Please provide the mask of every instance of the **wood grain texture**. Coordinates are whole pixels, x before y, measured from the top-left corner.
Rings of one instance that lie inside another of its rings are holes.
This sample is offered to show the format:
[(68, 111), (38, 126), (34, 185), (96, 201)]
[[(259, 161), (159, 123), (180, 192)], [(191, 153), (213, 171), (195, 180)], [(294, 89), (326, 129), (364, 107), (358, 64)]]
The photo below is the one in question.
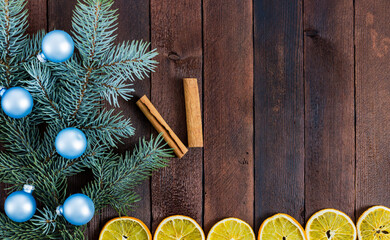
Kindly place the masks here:
[(184, 78), (183, 81), (184, 92), (186, 112), (187, 133), (188, 137), (188, 147), (203, 147), (203, 134), (202, 119), (200, 102), (199, 95), (200, 97), (198, 86), (198, 80), (195, 78)]
[[(182, 81), (183, 77), (192, 77), (202, 79), (202, 43), (201, 0), (183, 0), (179, 1), (171, 0), (151, 0), (151, 33), (152, 47), (157, 49), (159, 54), (156, 60), (160, 63), (155, 73), (152, 74), (152, 87), (151, 100), (169, 125), (186, 145), (186, 122), (183, 85)], [(162, 219), (173, 214), (183, 214), (192, 217), (202, 225), (202, 153), (202, 149), (190, 149), (183, 159), (173, 159), (170, 166), (154, 174), (152, 178), (152, 201), (153, 229), (155, 229)]]
[(39, 30), (43, 29), (46, 30), (47, 28), (47, 0), (32, 0), (28, 1), (26, 6), (29, 12), (28, 22), (29, 24), (28, 32), (31, 33), (35, 33)]
[[(370, 206), (379, 204), (390, 206), (390, 183), (387, 177), (390, 167), (390, 134), (390, 83), (389, 79), (390, 39), (390, 3), (386, 0), (331, 0), (327, 1), (315, 0), (149, 0), (115, 0), (115, 8), (119, 9), (118, 41), (137, 39), (152, 41), (152, 48), (157, 48), (159, 65), (151, 79), (135, 82), (136, 95), (130, 102), (120, 101), (121, 109), (126, 117), (131, 117), (137, 134), (118, 147), (119, 152), (130, 150), (141, 136), (157, 135), (134, 102), (146, 94), (181, 140), (187, 139), (186, 112), (182, 78), (190, 77), (199, 79), (200, 104), (204, 118), (204, 148), (191, 149), (182, 159), (173, 159), (169, 167), (163, 169), (137, 189), (142, 199), (129, 214), (142, 220), (154, 230), (162, 219), (172, 214), (182, 214), (195, 218), (207, 232), (214, 223), (225, 217), (239, 217), (252, 225), (256, 231), (265, 218), (277, 212), (288, 213), (303, 223), (314, 211), (329, 207), (336, 208), (355, 218)], [(30, 0), (27, 6), (30, 11), (28, 32), (33, 33), (42, 28), (70, 31), (72, 11), (77, 0)], [(89, 239), (97, 239), (101, 228), (110, 219), (119, 215), (108, 207), (88, 225)], [(69, 179), (69, 193), (78, 192), (93, 176), (88, 170), (85, 174)], [(1, 184), (0, 206), (6, 194)]]
[(353, 218), (355, 201), (355, 145), (354, 114), (354, 59), (353, 36), (353, 1), (345, 0), (333, 0), (329, 1), (313, 0), (304, 2), (304, 26), (305, 36), (304, 40), (305, 110), (305, 190), (306, 219), (316, 211), (325, 208), (335, 208), (343, 211)]
[(253, 136), (253, 53), (252, 14), (252, 1), (232, 0), (203, 0), (203, 6), (204, 66), (204, 181), (205, 187), (204, 223), (206, 232), (219, 220), (225, 217), (235, 216), (242, 219), (253, 226), (254, 211)]
[(71, 21), (73, 13), (73, 11), (77, 2), (77, 0), (58, 0), (54, 1), (50, 0), (46, 0), (48, 1), (47, 6), (48, 10), (47, 8), (48, 13), (47, 15), (48, 31), (52, 31), (53, 29), (68, 31), (66, 32), (70, 33), (71, 27)]
[(356, 49), (356, 137), (357, 141), (356, 150), (356, 165), (357, 169), (356, 184), (357, 188), (356, 193), (356, 208), (358, 216), (371, 205), (384, 205), (390, 208), (390, 182), (388, 176), (390, 169), (390, 149), (389, 145), (390, 139), (390, 93), (390, 83), (389, 79), (390, 73), (389, 63), (390, 57), (390, 20), (388, 16), (390, 9), (390, 2), (385, 0), (373, 1), (364, 1), (358, 0), (355, 3), (356, 15), (355, 35)]
[(261, 222), (268, 217), (279, 212), (290, 214), (303, 225), (304, 219), (304, 86), (303, 73), (302, 0), (270, 0), (266, 1), (258, 0), (255, 3), (255, 69), (255, 177), (255, 230), (259, 229)]
[[(130, 1), (126, 0), (116, 0), (114, 4), (113, 8), (118, 9), (119, 18), (118, 21), (117, 42), (136, 40), (150, 41), (150, 24), (149, 1), (139, 0), (134, 0)], [(135, 91), (134, 96), (130, 101), (119, 100), (120, 110), (124, 116), (131, 119), (133, 127), (136, 129), (135, 136), (124, 140), (124, 144), (118, 146), (118, 152), (124, 152), (132, 149), (139, 141), (140, 136), (141, 137), (149, 138), (151, 131), (150, 125), (145, 121), (145, 117), (135, 104), (138, 99), (145, 94), (150, 95), (150, 79), (147, 78), (141, 81), (137, 79), (134, 83), (134, 87)], [(151, 227), (151, 209), (150, 186), (150, 181), (146, 180), (144, 183), (137, 187), (136, 192), (141, 196), (141, 200), (134, 205), (134, 211), (128, 212), (128, 215), (135, 217), (141, 220), (149, 227)], [(118, 217), (118, 213), (110, 207), (102, 211), (101, 220), (101, 226), (114, 217)]]

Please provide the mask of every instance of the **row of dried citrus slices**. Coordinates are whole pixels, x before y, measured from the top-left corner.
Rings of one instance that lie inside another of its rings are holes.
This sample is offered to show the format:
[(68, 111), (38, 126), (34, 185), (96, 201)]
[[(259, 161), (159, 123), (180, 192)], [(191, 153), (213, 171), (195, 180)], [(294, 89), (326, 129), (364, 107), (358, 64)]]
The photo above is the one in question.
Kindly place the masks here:
[[(390, 240), (390, 209), (382, 206), (375, 206), (364, 212), (357, 222), (357, 228), (349, 216), (342, 212), (334, 209), (325, 209), (318, 212), (311, 216), (306, 225), (306, 230), (292, 217), (286, 214), (277, 214), (265, 220), (260, 227), (258, 236), (258, 240), (354, 240), (358, 237), (361, 240)], [(158, 226), (154, 235), (154, 240), (206, 240), (205, 235), (199, 224), (194, 219), (184, 216), (176, 215), (164, 219)], [(143, 222), (137, 219), (129, 217), (123, 217), (114, 219), (107, 223), (100, 234), (99, 240), (152, 240), (152, 236), (149, 230)], [(211, 229), (207, 237), (207, 240), (255, 240), (255, 235), (253, 230), (249, 224), (237, 218), (227, 218), (215, 224)]]

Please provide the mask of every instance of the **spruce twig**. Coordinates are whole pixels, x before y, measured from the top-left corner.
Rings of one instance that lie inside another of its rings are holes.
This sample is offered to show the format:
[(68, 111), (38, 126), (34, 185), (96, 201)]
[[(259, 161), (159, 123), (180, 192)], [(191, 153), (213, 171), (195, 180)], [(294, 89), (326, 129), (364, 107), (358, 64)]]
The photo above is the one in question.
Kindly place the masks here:
[[(81, 190), (93, 200), (97, 211), (111, 204), (120, 214), (132, 208), (132, 203), (140, 199), (134, 189), (154, 171), (167, 165), (172, 153), (162, 142), (161, 136), (149, 140), (141, 139), (136, 148), (121, 155), (112, 151), (125, 138), (133, 136), (135, 131), (130, 119), (124, 117), (121, 112), (106, 109), (102, 99), (106, 100), (115, 107), (119, 107), (118, 98), (127, 100), (131, 98), (134, 91), (132, 82), (136, 79), (142, 79), (155, 69), (157, 62), (153, 59), (158, 53), (154, 50), (149, 51), (149, 44), (141, 41), (124, 42), (116, 46), (114, 44), (118, 16), (116, 10), (112, 10), (113, 0), (84, 0), (77, 3), (72, 21), (72, 33), (77, 51), (69, 60), (63, 63), (40, 63), (36, 59), (45, 31), (30, 36), (25, 33), (27, 26), (26, 0), (0, 0), (0, 82), (5, 87), (22, 86), (32, 94), (34, 101), (33, 113), (22, 119), (11, 119), (0, 110), (0, 140), (6, 149), (0, 152), (0, 182), (10, 184), (9, 191), (20, 190), (30, 178), (36, 188), (34, 196), (41, 207), (31, 221), (24, 223), (16, 223), (0, 212), (0, 239), (85, 239), (84, 234), (86, 227), (75, 227), (66, 222), (64, 218), (56, 215), (54, 210), (67, 198), (68, 177), (81, 173), (87, 169), (92, 169), (94, 179)], [(81, 129), (86, 135), (89, 143), (84, 155), (73, 160), (66, 159), (57, 154), (54, 147), (55, 138), (59, 131), (70, 126)]]

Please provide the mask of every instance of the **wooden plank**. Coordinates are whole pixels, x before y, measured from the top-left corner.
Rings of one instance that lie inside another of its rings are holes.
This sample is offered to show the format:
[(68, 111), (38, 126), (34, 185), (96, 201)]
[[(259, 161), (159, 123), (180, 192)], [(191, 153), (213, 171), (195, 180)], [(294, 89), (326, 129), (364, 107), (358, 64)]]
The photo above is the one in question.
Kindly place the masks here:
[(389, 65), (390, 55), (390, 21), (388, 14), (390, 7), (390, 2), (385, 0), (374, 1), (368, 1), (356, 0), (355, 5), (356, 67), (356, 164), (357, 168), (356, 177), (356, 184), (357, 188), (356, 195), (356, 212), (358, 216), (369, 207), (373, 205), (384, 205), (390, 208), (390, 182), (388, 178), (390, 155), (389, 140), (390, 142), (390, 123), (389, 119), (390, 115), (390, 94), (389, 96), (390, 83), (389, 79), (390, 73)]
[(261, 223), (268, 217), (279, 212), (290, 214), (303, 225), (304, 219), (304, 86), (303, 72), (302, 0), (269, 0), (265, 1), (255, 0), (255, 19), (255, 69), (255, 183), (255, 230), (259, 229)]
[(355, 193), (355, 141), (354, 118), (354, 54), (353, 31), (353, 1), (347, 0), (332, 0), (328, 1), (313, 0), (304, 2), (304, 28), (305, 34), (304, 43), (305, 105), (305, 191), (306, 219), (311, 216), (314, 212), (324, 208), (335, 208), (344, 212), (354, 218)]
[(59, 30), (63, 30), (71, 34), (70, 30), (72, 25), (71, 20), (73, 15), (73, 11), (77, 2), (77, 0), (65, 0), (51, 1), (49, 0), (47, 5), (48, 9), (47, 19), (48, 25), (48, 31), (51, 31), (55, 29)]
[(46, 30), (47, 26), (47, 0), (31, 0), (29, 1), (28, 1), (26, 6), (29, 11), (29, 15), (28, 19), (29, 25), (28, 32), (31, 33), (35, 33), (39, 30), (44, 29)]
[(233, 216), (240, 218), (252, 225), (254, 217), (253, 126), (253, 66), (252, 1), (232, 0), (203, 0), (203, 6), (204, 28), (203, 32), (204, 40), (204, 160), (205, 193), (204, 222), (206, 232), (221, 218)]
[[(129, 0), (116, 0), (113, 8), (118, 9), (119, 18), (118, 25), (118, 35), (117, 42), (132, 40), (137, 40), (150, 41), (150, 24), (149, 1), (139, 0), (127, 1)], [(127, 102), (123, 100), (119, 100), (120, 110), (124, 116), (130, 118), (136, 130), (136, 134), (134, 137), (124, 140), (124, 144), (119, 146), (119, 152), (124, 152), (132, 149), (138, 142), (140, 137), (144, 137), (148, 138), (150, 135), (150, 126), (142, 113), (138, 108), (135, 103), (141, 96), (150, 94), (150, 79), (148, 78), (141, 81), (137, 80), (134, 84), (135, 91), (134, 96), (131, 100)], [(150, 181), (148, 180), (141, 185), (137, 187), (136, 192), (141, 196), (141, 200), (134, 205), (134, 211), (128, 212), (128, 215), (138, 218), (144, 222), (150, 229), (151, 225), (151, 209), (150, 186)], [(118, 216), (117, 212), (110, 208), (108, 208), (102, 211), (101, 222), (101, 226), (111, 219)]]
[[(184, 0), (180, 1), (168, 0), (163, 1), (157, 0), (151, 0), (151, 36), (153, 47), (158, 49), (159, 55), (157, 59), (160, 63), (157, 70), (152, 76), (151, 100), (166, 121), (182, 141), (187, 145), (185, 106), (184, 100), (183, 77), (193, 77), (199, 80), (200, 89), (202, 89), (202, 43), (201, 0)], [(162, 219), (173, 214), (181, 214), (190, 216), (202, 224), (202, 156), (203, 150), (199, 148), (193, 148), (181, 159), (173, 159), (169, 168), (162, 169), (152, 177), (152, 225), (154, 230)]]

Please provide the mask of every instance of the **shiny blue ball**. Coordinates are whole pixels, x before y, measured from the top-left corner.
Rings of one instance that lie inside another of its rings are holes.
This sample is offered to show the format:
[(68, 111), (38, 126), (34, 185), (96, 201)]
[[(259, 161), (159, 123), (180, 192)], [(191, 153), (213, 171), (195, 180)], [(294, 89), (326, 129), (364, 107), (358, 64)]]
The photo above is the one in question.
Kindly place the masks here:
[(33, 196), (32, 195), (32, 189), (28, 190), (25, 185), (25, 190), (21, 191), (16, 191), (9, 195), (5, 201), (4, 207), (6, 215), (13, 221), (18, 222), (24, 222), (30, 220), (35, 213), (36, 209), (36, 202)]
[(73, 127), (69, 127), (64, 129), (59, 132), (56, 138), (55, 143), (55, 147), (57, 152), (63, 157), (69, 159), (73, 159), (81, 156), (85, 151), (87, 147), (87, 140), (85, 135), (82, 131), (78, 129)]
[(42, 50), (40, 54), (38, 54), (38, 59), (43, 62), (47, 60), (58, 63), (59, 62), (63, 62), (69, 59), (72, 55), (74, 51), (74, 44), (73, 40), (69, 34), (64, 31), (60, 30), (55, 30), (46, 34), (42, 41)]
[(67, 221), (72, 224), (78, 226), (86, 224), (93, 218), (95, 210), (94, 204), (92, 200), (87, 196), (83, 194), (77, 193), (79, 194), (74, 194), (68, 197), (65, 201), (63, 205), (57, 208), (57, 214), (64, 216)]
[(12, 87), (5, 91), (2, 96), (1, 102), (1, 106), (6, 115), (7, 115), (13, 118), (22, 118), (26, 116), (30, 113), (31, 113), (33, 106), (33, 99), (31, 95), (28, 91), (23, 88), (19, 87)]

